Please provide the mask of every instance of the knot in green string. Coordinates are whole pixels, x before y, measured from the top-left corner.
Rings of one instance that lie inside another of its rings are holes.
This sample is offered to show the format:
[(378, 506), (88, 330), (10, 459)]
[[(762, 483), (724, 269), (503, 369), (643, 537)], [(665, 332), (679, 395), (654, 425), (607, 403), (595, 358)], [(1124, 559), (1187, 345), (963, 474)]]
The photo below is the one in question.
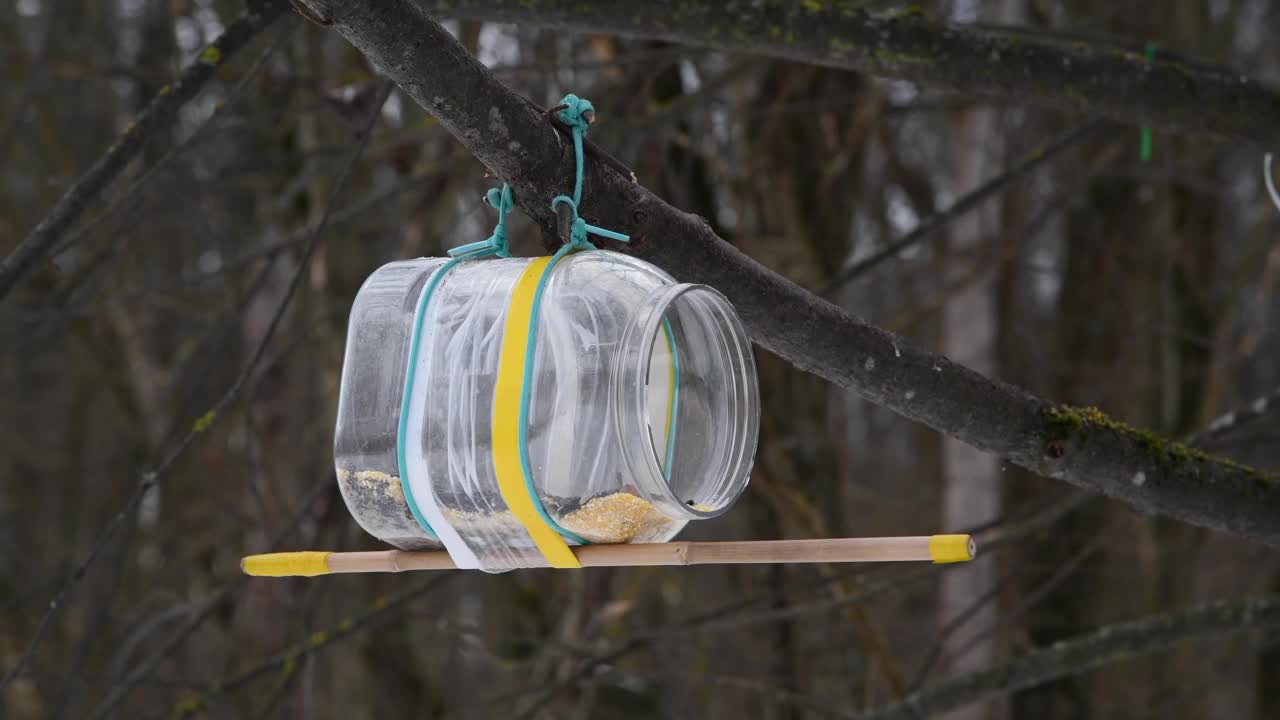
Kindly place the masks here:
[(571, 128), (580, 128), (584, 133), (594, 119), (594, 105), (588, 100), (577, 96), (571, 93), (566, 95), (561, 101), (561, 108), (558, 114), (561, 121)]
[(583, 139), (594, 117), (594, 107), (590, 101), (572, 94), (568, 94), (561, 100), (558, 118), (570, 128), (574, 142), (575, 158), (575, 183), (572, 197), (561, 195), (553, 198), (551, 205), (553, 212), (561, 202), (570, 206), (573, 220), (571, 225), (569, 242), (566, 248), (573, 249), (596, 249), (587, 236), (591, 234), (622, 242), (629, 242), (629, 236), (588, 224), (579, 215), (578, 209), (581, 202), (582, 188), (584, 173), (584, 158)]
[(507, 216), (514, 208), (513, 194), (508, 184), (504, 184), (501, 189), (492, 188), (487, 191), (484, 197), (485, 202), (498, 211), (498, 221), (490, 237), (483, 241), (468, 244), (449, 250), (448, 253), (451, 257), (464, 258), (485, 256), (510, 257), (509, 247), (505, 225)]
[[(584, 172), (584, 154), (583, 139), (594, 117), (594, 107), (590, 101), (569, 93), (561, 101), (558, 117), (570, 130), (574, 141), (575, 159), (575, 182), (572, 196), (560, 195), (553, 198), (551, 205), (553, 212), (562, 202), (571, 208), (572, 219), (569, 241), (561, 252), (577, 250), (595, 249), (595, 245), (590, 242), (588, 235), (594, 235), (621, 242), (628, 242), (630, 236), (588, 224), (579, 215), (578, 209), (581, 201)], [(484, 198), (486, 203), (498, 210), (498, 221), (490, 237), (483, 241), (468, 244), (447, 251), (451, 257), (460, 259), (489, 256), (510, 257), (505, 224), (507, 215), (514, 209), (514, 199), (509, 185), (504, 184), (500, 190), (496, 188), (488, 190)]]
[(490, 188), (486, 193), (484, 197), (485, 202), (499, 211), (500, 222), (505, 219), (505, 215), (514, 209), (514, 202), (512, 193), (508, 185), (504, 184), (503, 188)]

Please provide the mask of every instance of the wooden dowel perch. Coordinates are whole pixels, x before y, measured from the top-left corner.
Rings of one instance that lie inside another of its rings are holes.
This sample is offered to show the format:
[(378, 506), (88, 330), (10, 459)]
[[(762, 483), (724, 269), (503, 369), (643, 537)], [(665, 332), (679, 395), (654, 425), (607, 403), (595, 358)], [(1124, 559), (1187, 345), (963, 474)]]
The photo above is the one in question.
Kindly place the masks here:
[[(715, 542), (676, 542), (657, 544), (621, 544), (574, 547), (573, 552), (584, 567), (658, 566), (725, 564), (881, 562), (888, 561), (931, 561), (937, 563), (965, 562), (974, 558), (977, 548), (969, 535), (935, 535), (935, 536)], [(419, 552), (389, 550), (368, 552), (288, 552), (248, 556), (241, 561), (241, 568), (247, 574), (257, 576), (311, 576), (342, 573), (398, 572), (416, 570), (438, 570), (457, 569), (445, 551)]]

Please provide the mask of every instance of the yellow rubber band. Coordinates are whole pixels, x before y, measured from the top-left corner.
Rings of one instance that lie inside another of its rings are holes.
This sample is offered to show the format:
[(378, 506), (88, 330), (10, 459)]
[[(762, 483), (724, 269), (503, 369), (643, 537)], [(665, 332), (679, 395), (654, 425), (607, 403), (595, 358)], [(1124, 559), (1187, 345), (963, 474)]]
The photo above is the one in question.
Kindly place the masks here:
[(929, 553), (934, 563), (945, 563), (966, 562), (972, 560), (974, 556), (974, 548), (971, 536), (964, 534), (955, 534), (953, 535), (935, 535), (930, 537), (929, 544)]
[(515, 285), (506, 316), (494, 400), (492, 434), (494, 468), (501, 494), (510, 511), (526, 530), (539, 551), (553, 568), (579, 568), (581, 564), (561, 535), (545, 522), (534, 507), (526, 482), (520, 454), (520, 410), (524, 388), (524, 373), (531, 322), (534, 301), (539, 281), (552, 258), (540, 257), (531, 262)]
[(244, 557), (241, 562), (241, 569), (245, 574), (253, 576), (276, 577), (303, 576), (308, 577), (322, 575), (330, 573), (327, 562), (330, 552), (322, 551), (303, 551), (253, 555)]

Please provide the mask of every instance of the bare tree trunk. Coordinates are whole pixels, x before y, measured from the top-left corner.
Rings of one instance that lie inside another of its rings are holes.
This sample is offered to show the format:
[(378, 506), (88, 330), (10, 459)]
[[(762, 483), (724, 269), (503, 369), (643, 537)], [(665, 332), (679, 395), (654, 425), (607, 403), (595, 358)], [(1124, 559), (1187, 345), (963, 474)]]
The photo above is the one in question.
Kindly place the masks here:
[[(998, 233), (999, 201), (992, 201), (983, 211), (960, 218), (952, 225), (946, 276), (965, 285), (943, 306), (942, 341), (944, 354), (989, 376), (996, 376), (998, 314), (996, 273), (980, 269), (977, 280), (965, 283), (961, 278), (970, 272), (969, 263), (978, 262), (984, 239)], [(958, 571), (942, 575), (939, 620), (943, 628), (969, 613), (964, 625), (950, 633), (943, 646), (949, 673), (971, 673), (990, 667), (1001, 655), (998, 599), (994, 594), (998, 572), (994, 557), (981, 558)], [(989, 522), (999, 517), (1004, 502), (999, 458), (947, 437), (942, 447), (942, 525), (948, 529)], [(1004, 151), (997, 132), (1000, 118), (994, 110), (974, 109), (961, 112), (951, 132), (954, 187), (958, 194), (971, 191), (997, 166)], [(944, 716), (952, 720), (973, 720), (1008, 717), (1008, 699), (996, 699), (958, 709)], [(1021, 0), (1002, 0), (992, 21), (1013, 24), (1021, 19)]]
[[(982, 600), (997, 580), (994, 558), (986, 557), (942, 576), (939, 621), (944, 628), (981, 601), (984, 607), (972, 613), (961, 629), (951, 633), (943, 652), (954, 659), (947, 666), (952, 673), (970, 673), (989, 666), (999, 653), (996, 638), (990, 634), (999, 620), (995, 599)], [(999, 458), (948, 437), (943, 444), (942, 526), (948, 530), (988, 522), (998, 517), (1003, 506)], [(945, 355), (989, 375), (994, 368), (996, 325), (993, 279), (987, 276), (955, 294), (943, 308), (943, 347)], [(992, 139), (990, 112), (985, 110), (966, 111), (957, 123), (955, 163), (958, 188), (970, 188), (982, 177), (984, 145)], [(951, 239), (952, 253), (967, 253), (981, 245), (982, 226), (978, 216), (956, 223)], [(1004, 715), (984, 705), (974, 705), (947, 715), (955, 720), (970, 720)], [(962, 271), (958, 257), (951, 262), (951, 269)]]

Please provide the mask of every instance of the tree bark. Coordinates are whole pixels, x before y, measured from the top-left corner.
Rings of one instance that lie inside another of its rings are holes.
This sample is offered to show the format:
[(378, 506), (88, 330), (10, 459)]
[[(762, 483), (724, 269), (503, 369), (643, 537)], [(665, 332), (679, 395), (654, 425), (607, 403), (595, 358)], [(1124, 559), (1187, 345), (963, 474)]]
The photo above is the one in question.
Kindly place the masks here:
[(861, 8), (856, 0), (795, 1), (767, 0), (735, 4), (729, 13), (723, 0), (415, 0), (425, 11), (446, 17), (530, 24), (582, 32), (605, 32), (845, 68), (877, 76), (903, 79), (979, 97), (1030, 104), (1068, 112), (1101, 115), (1123, 122), (1191, 134), (1250, 141), (1262, 148), (1280, 147), (1280, 97), (1275, 90), (1228, 68), (1209, 66), (1162, 50), (1149, 62), (1142, 46), (1105, 46), (1094, 41), (1019, 28), (949, 25), (929, 19), (921, 9), (911, 6), (879, 13)]

